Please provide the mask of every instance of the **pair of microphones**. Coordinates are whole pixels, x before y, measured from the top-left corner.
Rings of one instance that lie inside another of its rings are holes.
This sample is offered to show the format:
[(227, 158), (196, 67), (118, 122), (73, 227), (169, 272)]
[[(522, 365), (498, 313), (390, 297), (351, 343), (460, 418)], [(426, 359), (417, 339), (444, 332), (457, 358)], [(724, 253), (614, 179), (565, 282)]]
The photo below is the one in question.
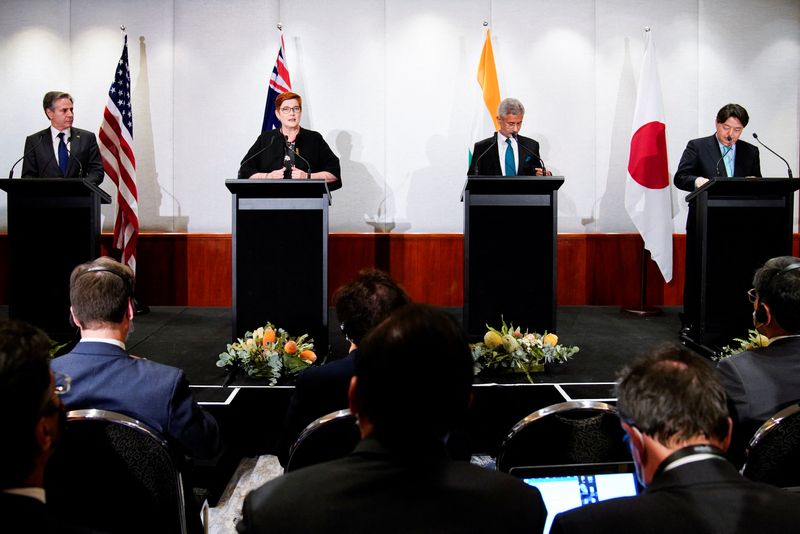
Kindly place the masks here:
[[(12, 166), (9, 172), (8, 179), (12, 179), (14, 170), (16, 166), (36, 149), (43, 142), (47, 135), (43, 132), (39, 134), (39, 137), (37, 142), (33, 147), (23, 154), (23, 156), (17, 160)], [(76, 158), (75, 159), (79, 166), (79, 178), (83, 177), (83, 167), (80, 159)], [(66, 143), (70, 144), (72, 140), (72, 136), (67, 139)], [(71, 153), (68, 149), (69, 159), (71, 159)]]
[[(753, 132), (753, 138), (762, 146), (768, 150), (783, 161), (787, 165), (788, 178), (793, 178), (792, 170), (788, 162), (781, 156), (776, 152), (762, 142), (758, 137), (757, 133)], [(717, 160), (715, 167), (716, 176), (720, 176), (720, 172), (719, 165), (721, 161), (725, 158), (732, 149), (730, 145), (726, 146), (727, 150), (723, 149), (723, 153), (721, 157)], [(727, 135), (725, 139), (730, 143), (732, 143), (733, 139), (731, 135)]]

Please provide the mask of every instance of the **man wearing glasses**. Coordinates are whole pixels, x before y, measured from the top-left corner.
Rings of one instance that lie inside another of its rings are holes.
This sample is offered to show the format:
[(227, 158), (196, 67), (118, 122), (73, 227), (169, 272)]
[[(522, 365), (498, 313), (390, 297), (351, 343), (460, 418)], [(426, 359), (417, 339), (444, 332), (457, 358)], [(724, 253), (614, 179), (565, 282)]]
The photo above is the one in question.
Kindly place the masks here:
[(58, 394), (68, 391), (70, 382), (69, 376), (51, 373), (49, 355), (50, 341), (44, 332), (25, 323), (16, 321), (0, 321), (0, 402), (5, 408), (3, 418), (3, 436), (0, 440), (0, 529), (4, 532), (48, 532), (56, 530), (54, 522), (50, 521), (45, 504), (45, 491), (43, 487), (44, 468), (62, 434), (65, 420), (65, 411)]
[(280, 128), (262, 133), (241, 161), (238, 177), (242, 179), (324, 179), (328, 184), (328, 189), (332, 191), (342, 187), (341, 173), (339, 160), (319, 133), (301, 127), (300, 122), (302, 115), (302, 98), (297, 93), (285, 92), (276, 97), (275, 114), (281, 124)]
[(731, 452), (736, 455), (733, 459), (741, 461), (741, 455), (747, 442), (760, 425), (781, 409), (800, 399), (800, 319), (800, 258), (788, 256), (769, 259), (754, 275), (752, 288), (748, 294), (753, 305), (753, 323), (755, 328), (770, 341), (768, 346), (743, 352), (723, 360), (718, 365), (719, 376), (727, 392), (729, 405), (734, 424), (734, 440)]

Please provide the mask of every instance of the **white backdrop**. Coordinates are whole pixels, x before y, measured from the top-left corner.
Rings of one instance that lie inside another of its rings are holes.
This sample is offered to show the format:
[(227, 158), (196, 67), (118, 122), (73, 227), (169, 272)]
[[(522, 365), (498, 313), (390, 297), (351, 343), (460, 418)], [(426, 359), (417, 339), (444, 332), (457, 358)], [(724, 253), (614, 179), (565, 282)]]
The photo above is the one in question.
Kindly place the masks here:
[[(75, 96), (76, 126), (97, 132), (122, 42), (119, 25), (127, 25), (133, 85), (134, 126), (142, 229), (146, 231), (230, 232), (231, 199), (222, 181), (235, 176), (239, 161), (260, 132), (268, 78), (279, 46), (278, 21), (284, 24), (287, 58), (294, 90), (304, 97), (304, 126), (321, 132), (342, 161), (344, 188), (334, 194), (330, 226), (332, 231), (372, 232), (377, 222), (393, 226), (395, 232), (462, 232), (462, 208), (458, 198), (463, 184), (474, 108), (475, 74), (485, 30), (483, 20), (490, 23), (502, 97), (517, 96), (527, 106), (523, 134), (539, 140), (547, 167), (568, 179), (559, 194), (559, 232), (635, 232), (624, 208), (624, 182), (637, 79), (643, 52), (643, 26), (653, 27), (665, 105), (670, 172), (674, 173), (687, 139), (712, 134), (715, 112), (728, 101), (743, 104), (752, 116), (744, 137), (752, 142), (752, 131), (787, 158), (798, 174), (798, 105), (800, 97), (800, 1), (794, 0), (455, 0), (171, 0), (2, 0), (0, 7), (0, 118), (0, 171), (5, 173), (22, 153), (25, 136), (47, 126), (40, 100), (47, 90), (66, 90)], [(686, 217), (685, 194), (673, 188), (674, 230), (682, 233)], [(787, 176), (784, 164), (762, 149), (762, 170), (765, 176)], [(114, 206), (104, 207), (104, 230), (112, 229)], [(5, 229), (6, 198), (0, 193), (0, 229)], [(114, 195), (113, 184), (107, 179), (103, 187)]]

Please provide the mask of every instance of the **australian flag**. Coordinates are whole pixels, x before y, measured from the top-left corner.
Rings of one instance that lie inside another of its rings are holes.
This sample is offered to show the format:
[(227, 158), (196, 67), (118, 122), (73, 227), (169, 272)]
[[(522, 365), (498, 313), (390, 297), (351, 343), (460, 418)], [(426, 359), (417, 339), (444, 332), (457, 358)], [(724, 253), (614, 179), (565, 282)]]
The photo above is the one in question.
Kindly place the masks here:
[(275, 112), (275, 102), (278, 95), (291, 90), (291, 83), (288, 68), (285, 59), (285, 49), (283, 35), (281, 32), (281, 44), (276, 61), (271, 74), (268, 90), (263, 123), (262, 128), (262, 132), (281, 127), (281, 123), (277, 118)]

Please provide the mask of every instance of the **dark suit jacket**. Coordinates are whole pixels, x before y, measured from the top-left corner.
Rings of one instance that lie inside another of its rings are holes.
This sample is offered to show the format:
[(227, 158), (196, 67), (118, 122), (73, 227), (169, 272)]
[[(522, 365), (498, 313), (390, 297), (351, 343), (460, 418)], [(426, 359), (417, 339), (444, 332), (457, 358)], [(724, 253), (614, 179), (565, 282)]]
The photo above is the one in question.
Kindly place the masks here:
[[(496, 143), (498, 135), (496, 131), (493, 136), (478, 142), (474, 146), (473, 151), (472, 162), (468, 171), (469, 176), (477, 175), (484, 176), (502, 176), (499, 154)], [(519, 159), (517, 175), (524, 176), (534, 176), (536, 168), (543, 168), (543, 164), (540, 158), (540, 150), (539, 143), (533, 139), (518, 135)]]
[(46, 533), (59, 531), (51, 521), (46, 505), (37, 499), (26, 496), (0, 492), (0, 532), (11, 534), (22, 533)]
[(800, 522), (800, 496), (775, 487), (756, 483), (743, 478), (729, 462), (717, 459), (710, 459), (683, 465), (657, 475), (650, 486), (639, 496), (611, 500), (585, 506), (556, 516), (550, 533), (563, 534), (583, 532), (618, 534), (624, 532), (659, 533), (674, 533), (679, 532), (695, 534), (716, 533), (722, 534), (784, 532), (796, 531)]
[(50, 127), (27, 137), (24, 150), (25, 157), (23, 162), (22, 177), (43, 177), (47, 178), (66, 177), (71, 178), (82, 177), (95, 184), (99, 184), (103, 181), (104, 173), (102, 161), (94, 132), (71, 127), (70, 157), (66, 176), (62, 175), (52, 143)]
[(185, 374), (180, 369), (143, 359), (129, 356), (127, 352), (112, 344), (100, 342), (81, 342), (69, 353), (54, 359), (51, 364), (52, 370), (62, 372), (72, 377), (71, 389), (61, 397), (68, 410), (94, 408), (119, 412), (141, 420), (183, 448), (184, 452), (196, 458), (213, 457), (220, 449), (220, 437), (217, 421), (193, 400)]
[(288, 458), (289, 449), (305, 427), (316, 419), (335, 411), (348, 408), (349, 403), (348, 396), (349, 385), (355, 370), (355, 350), (343, 358), (321, 366), (308, 368), (301, 373), (297, 380), (294, 393), (291, 398), (278, 451), (278, 455), (281, 465), (285, 465)]
[[(338, 158), (332, 151), (321, 135), (317, 132), (301, 128), (295, 140), (295, 146), (300, 157), (295, 157), (295, 166), (299, 169), (311, 172), (327, 171), (337, 177), (337, 181), (328, 183), (328, 189), (332, 191), (341, 188), (342, 184), (340, 164)], [(242, 179), (247, 179), (255, 173), (270, 172), (282, 168), (285, 151), (285, 143), (279, 128), (261, 134), (242, 160), (238, 177)]]
[(498, 532), (507, 533), (536, 533), (542, 530), (546, 513), (539, 491), (508, 475), (462, 462), (448, 460), (442, 448), (427, 457), (401, 458), (395, 457), (375, 439), (369, 438), (360, 443), (352, 454), (340, 459), (304, 468), (272, 480), (246, 497), (243, 507), (243, 517), (237, 528), (240, 533), (283, 532), (365, 532), (398, 533), (419, 532), (442, 533)]
[(727, 392), (731, 414), (734, 421), (734, 436), (731, 453), (736, 463), (740, 463), (743, 459), (744, 448), (759, 426), (778, 411), (800, 399), (800, 337), (777, 339), (767, 347), (746, 351), (723, 360), (718, 365), (718, 375)]

